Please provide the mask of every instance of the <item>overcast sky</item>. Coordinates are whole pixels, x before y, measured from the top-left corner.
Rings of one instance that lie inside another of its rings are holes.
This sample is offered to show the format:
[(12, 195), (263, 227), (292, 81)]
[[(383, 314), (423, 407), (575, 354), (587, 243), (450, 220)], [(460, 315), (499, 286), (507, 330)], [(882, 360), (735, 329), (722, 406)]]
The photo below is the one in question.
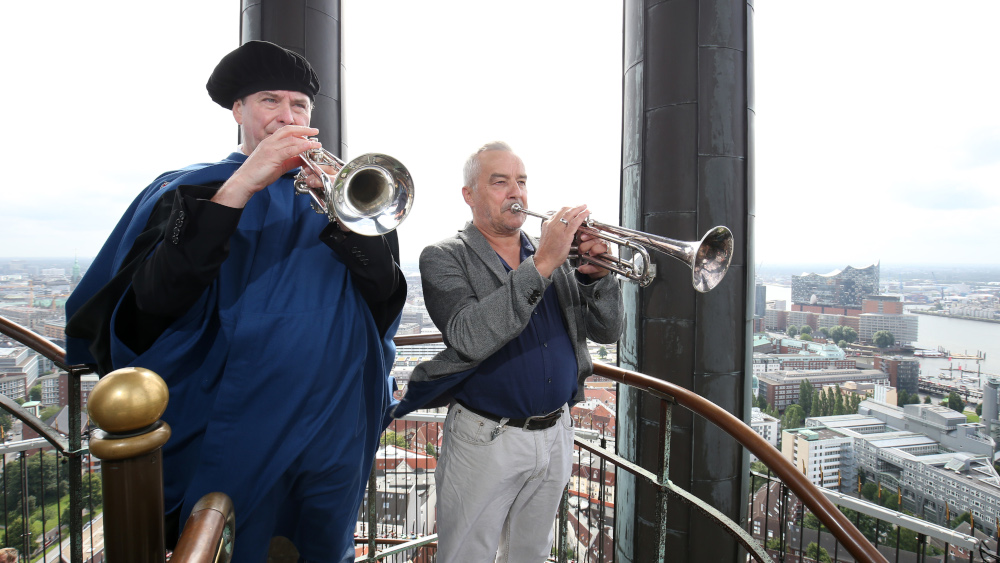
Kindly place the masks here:
[[(1000, 44), (995, 39), (1000, 2), (845, 1), (838, 4), (766, 0), (755, 3), (757, 263), (824, 263), (863, 266), (879, 260), (885, 266), (914, 263), (1000, 264)], [(462, 162), (477, 146), (496, 138), (508, 141), (527, 163), (530, 207), (540, 211), (586, 202), (600, 221), (617, 223), (621, 132), (621, 3), (613, 0), (469, 2), (344, 0), (348, 158), (375, 151), (397, 156), (413, 173), (417, 193), (413, 211), (400, 230), (404, 261), (414, 261), (424, 245), (452, 234), (471, 216), (460, 195)], [(210, 101), (203, 86), (216, 62), (239, 43), (239, 1), (174, 0), (168, 4), (125, 1), (4, 3), (0, 25), (7, 104), (0, 206), (0, 257), (93, 257), (133, 197), (161, 172), (197, 162), (218, 160), (237, 144), (233, 116)], [(528, 219), (527, 231), (538, 233), (538, 220)]]

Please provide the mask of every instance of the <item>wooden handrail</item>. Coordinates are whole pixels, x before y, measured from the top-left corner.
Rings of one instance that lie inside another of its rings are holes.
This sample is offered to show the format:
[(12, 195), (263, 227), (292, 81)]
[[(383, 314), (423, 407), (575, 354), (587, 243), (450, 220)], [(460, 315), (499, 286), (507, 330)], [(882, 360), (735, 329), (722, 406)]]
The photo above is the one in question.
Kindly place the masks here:
[[(596, 363), (594, 367), (594, 374), (646, 391), (656, 396), (670, 398), (680, 405), (696, 413), (715, 424), (745, 447), (781, 478), (789, 488), (818, 518), (858, 561), (888, 563), (885, 558), (830, 500), (826, 497), (775, 448), (744, 422), (719, 406), (689, 390), (644, 374), (604, 364)], [(394, 339), (397, 346), (431, 343), (441, 341), (440, 335), (423, 334), (398, 336)], [(414, 336), (422, 337), (418, 341)]]
[(235, 529), (235, 518), (231, 499), (223, 493), (216, 492), (207, 494), (196, 503), (184, 527), (170, 561), (174, 563), (225, 563), (231, 560), (234, 545)]
[(26, 345), (50, 360), (58, 367), (67, 372), (74, 371), (74, 367), (66, 365), (65, 356), (65, 351), (60, 347), (56, 345), (46, 338), (0, 315), (0, 333), (8, 336)]

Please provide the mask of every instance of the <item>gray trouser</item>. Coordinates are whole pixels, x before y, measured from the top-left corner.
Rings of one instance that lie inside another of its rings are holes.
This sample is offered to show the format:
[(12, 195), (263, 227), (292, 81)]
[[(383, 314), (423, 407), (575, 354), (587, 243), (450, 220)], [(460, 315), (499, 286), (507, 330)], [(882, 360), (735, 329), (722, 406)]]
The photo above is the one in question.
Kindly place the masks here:
[(494, 431), (498, 423), (471, 412), (455, 403), (450, 409), (445, 424), (443, 445), (435, 475), (438, 499), (437, 526), (439, 536), (437, 562), (444, 563), (496, 562), (525, 563), (543, 562), (549, 554), (553, 541), (553, 524), (558, 506), (572, 469), (573, 439), (572, 423), (568, 407), (564, 405), (561, 419), (549, 429), (528, 431), (520, 428), (505, 427), (494, 438)]

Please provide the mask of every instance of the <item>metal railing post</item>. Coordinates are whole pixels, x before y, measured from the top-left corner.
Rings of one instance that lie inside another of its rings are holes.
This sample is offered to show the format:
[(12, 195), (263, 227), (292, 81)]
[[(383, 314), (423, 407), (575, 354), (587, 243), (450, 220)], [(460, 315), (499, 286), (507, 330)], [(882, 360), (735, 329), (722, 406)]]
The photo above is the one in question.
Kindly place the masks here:
[(30, 539), (31, 531), (29, 518), (30, 514), (27, 500), (30, 496), (28, 486), (27, 468), (25, 452), (21, 451), (19, 455), (21, 478), (22, 502), (21, 500), (22, 524), (22, 533), (21, 537), (22, 549), (22, 553), (27, 558), (30, 554)]
[(376, 511), (376, 491), (377, 487), (376, 468), (376, 464), (373, 463), (369, 479), (367, 495), (368, 495), (368, 548), (367, 561), (375, 561), (375, 555), (377, 551), (376, 534), (376, 524), (377, 520)]
[(568, 559), (567, 547), (568, 533), (569, 487), (567, 486), (563, 492), (559, 507), (558, 520), (557, 561), (560, 563), (566, 563)]
[[(662, 430), (663, 442), (662, 468), (660, 478), (661, 483), (667, 484), (669, 480), (669, 466), (672, 426), (672, 402), (661, 398), (661, 413), (660, 426)], [(669, 494), (668, 490), (664, 485), (659, 492), (660, 520), (658, 534), (657, 561), (661, 563), (665, 562), (665, 554), (668, 525), (668, 512)]]
[(68, 423), (69, 431), (68, 441), (69, 445), (68, 460), (69, 515), (70, 559), (71, 563), (83, 563), (83, 536), (82, 532), (83, 524), (83, 483), (82, 474), (83, 470), (82, 457), (83, 432), (81, 426), (82, 402), (81, 371), (71, 369), (67, 373), (68, 411), (69, 419)]

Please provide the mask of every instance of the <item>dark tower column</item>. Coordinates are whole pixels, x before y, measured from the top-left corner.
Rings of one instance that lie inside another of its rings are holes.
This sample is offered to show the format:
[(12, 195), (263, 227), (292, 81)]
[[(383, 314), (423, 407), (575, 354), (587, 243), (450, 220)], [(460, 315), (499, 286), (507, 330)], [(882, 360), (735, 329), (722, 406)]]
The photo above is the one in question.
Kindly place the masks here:
[(346, 155), (347, 145), (343, 118), (344, 102), (342, 87), (343, 69), (341, 31), (342, 27), (341, 4), (339, 0), (243, 0), (241, 10), (240, 44), (253, 40), (262, 40), (274, 43), (305, 56), (319, 76), (321, 87), (312, 116), (311, 125), (320, 130), (319, 138), (326, 149), (342, 158)]
[[(690, 389), (748, 421), (750, 404), (753, 298), (753, 194), (752, 3), (744, 0), (625, 0), (624, 27), (622, 179), (621, 221), (624, 226), (681, 240), (696, 241), (715, 224), (729, 226), (735, 237), (735, 254), (725, 280), (708, 294), (699, 294), (691, 287), (691, 272), (676, 259), (658, 257), (658, 279), (644, 290), (627, 283), (625, 291), (627, 327), (619, 348), (620, 364)], [(745, 509), (747, 460), (742, 447), (710, 423), (676, 407), (672, 419), (669, 466), (671, 480), (739, 522)], [(620, 472), (616, 500), (616, 561), (635, 562), (659, 561), (657, 491)], [(667, 561), (737, 561), (738, 544), (719, 526), (674, 498), (668, 507)], [(618, 448), (629, 458), (654, 471), (662, 467), (659, 400), (624, 391), (618, 401)]]

